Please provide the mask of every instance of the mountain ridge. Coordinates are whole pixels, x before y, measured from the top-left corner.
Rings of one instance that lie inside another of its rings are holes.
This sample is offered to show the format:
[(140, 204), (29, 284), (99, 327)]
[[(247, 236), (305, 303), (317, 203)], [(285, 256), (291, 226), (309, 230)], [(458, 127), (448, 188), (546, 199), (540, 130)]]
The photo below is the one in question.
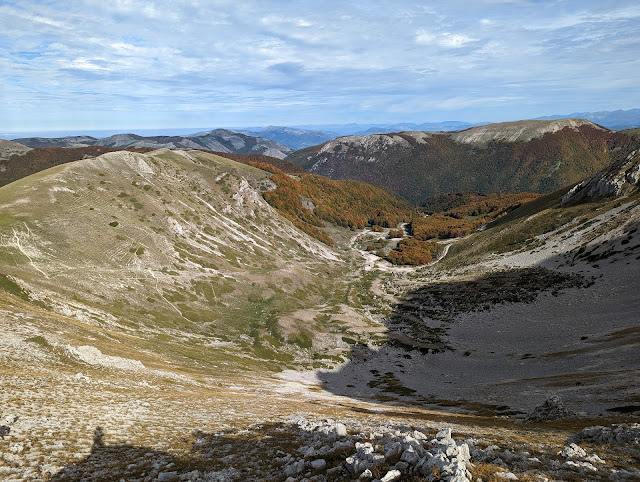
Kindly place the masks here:
[(20, 143), (29, 147), (62, 147), (101, 146), (119, 148), (133, 147), (158, 149), (162, 148), (173, 149), (201, 149), (224, 152), (248, 154), (252, 153), (263, 154), (282, 159), (294, 151), (287, 147), (269, 139), (259, 138), (238, 132), (225, 129), (216, 129), (197, 133), (187, 136), (153, 136), (147, 137), (134, 134), (122, 133), (99, 139), (88, 136), (74, 136), (59, 138), (22, 138), (14, 139), (13, 142)]
[(555, 115), (539, 117), (538, 119), (554, 119), (570, 117), (587, 119), (591, 121), (613, 130), (621, 130), (640, 127), (640, 109), (636, 109), (608, 111), (582, 112), (576, 112), (569, 115)]
[(586, 120), (565, 119), (521, 121), (480, 126), (457, 132), (427, 132), (417, 131), (361, 136), (345, 136), (292, 154), (286, 158), (312, 172), (336, 179), (353, 179), (383, 185), (412, 202), (419, 202), (432, 195), (450, 192), (479, 191), (487, 193), (524, 192), (549, 192), (580, 180), (596, 172), (618, 157), (622, 157), (640, 143), (640, 139), (603, 128)]

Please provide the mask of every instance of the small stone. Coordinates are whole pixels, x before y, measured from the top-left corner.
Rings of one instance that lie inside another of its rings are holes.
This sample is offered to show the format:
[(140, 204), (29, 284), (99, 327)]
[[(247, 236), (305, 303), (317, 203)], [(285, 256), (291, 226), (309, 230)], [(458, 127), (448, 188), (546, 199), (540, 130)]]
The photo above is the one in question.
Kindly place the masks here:
[(418, 462), (420, 458), (418, 454), (415, 449), (411, 446), (410, 446), (402, 453), (401, 457), (401, 461), (404, 461), (410, 464), (410, 465), (414, 465)]
[(401, 479), (402, 475), (400, 471), (398, 470), (389, 470), (381, 480), (381, 482), (395, 482)]
[(493, 475), (497, 478), (507, 480), (518, 480), (517, 476), (511, 472), (497, 472)]
[(576, 459), (583, 458), (587, 456), (586, 451), (575, 443), (573, 443), (568, 446), (564, 447), (562, 451), (557, 454), (569, 459)]
[(373, 477), (373, 475), (370, 469), (366, 469), (360, 476), (359, 479), (372, 479)]
[(180, 480), (183, 481), (194, 481), (200, 478), (201, 474), (199, 470), (193, 470), (193, 471), (180, 475)]
[(325, 468), (326, 466), (326, 460), (324, 459), (317, 459), (312, 461), (311, 462), (311, 467), (315, 470), (321, 470)]
[(157, 479), (158, 482), (175, 482), (179, 481), (179, 479), (177, 471), (173, 471), (169, 472), (165, 471), (158, 474)]
[(583, 462), (579, 461), (567, 460), (562, 466), (566, 468), (581, 471), (590, 471), (597, 472), (598, 469), (589, 462)]

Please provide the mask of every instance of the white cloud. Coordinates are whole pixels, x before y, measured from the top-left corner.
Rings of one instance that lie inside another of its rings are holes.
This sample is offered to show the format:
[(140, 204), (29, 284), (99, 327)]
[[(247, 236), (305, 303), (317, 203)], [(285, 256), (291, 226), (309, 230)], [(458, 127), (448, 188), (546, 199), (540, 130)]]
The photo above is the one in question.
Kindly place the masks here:
[(467, 44), (474, 41), (474, 39), (462, 34), (454, 34), (449, 32), (445, 32), (437, 34), (433, 34), (423, 30), (418, 30), (413, 40), (418, 44), (425, 45), (437, 45), (446, 48), (458, 48), (463, 47)]
[[(7, 107), (2, 114), (13, 123), (34, 123), (45, 109), (53, 119), (100, 111), (105, 124), (122, 120), (110, 114), (111, 110), (137, 112), (154, 119), (153, 112), (162, 111), (170, 123), (172, 112), (191, 111), (194, 125), (206, 125), (204, 112), (248, 112), (249, 123), (277, 112), (291, 123), (313, 123), (312, 116), (363, 122), (375, 112), (377, 120), (393, 114), (418, 116), (431, 112), (452, 112), (474, 106), (490, 109), (492, 105), (514, 108), (545, 103), (550, 113), (556, 113), (559, 94), (575, 103), (604, 102), (624, 97), (628, 108), (640, 107), (640, 93), (632, 88), (638, 73), (637, 55), (640, 39), (637, 31), (640, 9), (636, 0), (616, 0), (615, 6), (593, 0), (525, 0), (510, 2), (450, 0), (425, 9), (418, 0), (400, 0), (390, 12), (380, 8), (384, 2), (357, 0), (295, 3), (272, 0), (110, 0), (78, 0), (70, 10), (64, 0), (24, 0), (0, 4), (0, 104)], [(577, 106), (568, 112), (592, 110), (589, 105)], [(15, 102), (17, 91), (22, 102)]]
[(103, 65), (99, 65), (99, 64), (95, 62), (104, 63), (105, 59), (95, 59), (77, 58), (70, 62), (67, 67), (80, 70), (93, 71), (104, 71), (102, 72), (113, 70)]

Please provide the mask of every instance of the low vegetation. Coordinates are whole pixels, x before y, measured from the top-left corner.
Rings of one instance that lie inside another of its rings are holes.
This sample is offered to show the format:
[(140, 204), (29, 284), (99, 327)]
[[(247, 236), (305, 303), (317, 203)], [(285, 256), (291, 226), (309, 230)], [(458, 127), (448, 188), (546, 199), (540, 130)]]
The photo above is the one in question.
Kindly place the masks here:
[(390, 251), (386, 258), (392, 263), (398, 265), (420, 265), (432, 262), (439, 248), (438, 243), (427, 242), (413, 238), (400, 240), (397, 247)]
[(334, 243), (333, 238), (320, 229), (328, 222), (352, 230), (363, 229), (367, 224), (379, 229), (393, 227), (410, 219), (415, 211), (410, 205), (396, 196), (379, 187), (355, 181), (335, 181), (325, 177), (309, 174), (299, 177), (294, 177), (286, 174), (273, 166), (253, 164), (273, 173), (270, 179), (276, 183), (277, 188), (263, 194), (266, 201), (299, 228), (314, 237), (329, 245)]
[(450, 135), (429, 133), (418, 143), (414, 137), (404, 134), (386, 134), (386, 138), (398, 142), (363, 143), (335, 140), (329, 143), (340, 143), (330, 151), (326, 149), (327, 144), (300, 150), (288, 156), (288, 160), (308, 169), (315, 165), (315, 172), (337, 179), (355, 179), (366, 182), (379, 183), (410, 201), (418, 203), (430, 196), (441, 193), (468, 191), (497, 192), (517, 192), (522, 191), (547, 193), (584, 179), (640, 146), (640, 138), (614, 131), (603, 130), (589, 125), (583, 125), (576, 129), (568, 127), (524, 142), (491, 141), (485, 146), (475, 146), (455, 141)]
[(424, 240), (435, 238), (445, 239), (461, 237), (470, 233), (482, 225), (492, 221), (515, 209), (524, 203), (540, 198), (541, 194), (529, 193), (486, 194), (480, 193), (453, 193), (433, 197), (423, 202), (421, 209), (430, 216), (412, 220), (410, 227), (411, 234), (417, 239)]

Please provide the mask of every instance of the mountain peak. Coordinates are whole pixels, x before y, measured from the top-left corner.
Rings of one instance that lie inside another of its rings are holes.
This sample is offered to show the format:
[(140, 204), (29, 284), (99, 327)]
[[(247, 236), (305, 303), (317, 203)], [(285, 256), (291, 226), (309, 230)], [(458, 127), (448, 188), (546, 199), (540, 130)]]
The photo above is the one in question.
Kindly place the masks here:
[(547, 133), (554, 133), (566, 127), (569, 127), (575, 130), (582, 125), (588, 125), (598, 129), (607, 130), (585, 119), (567, 118), (563, 119), (543, 120), (527, 120), (511, 122), (506, 122), (490, 124), (471, 128), (451, 134), (451, 137), (456, 141), (467, 144), (484, 145), (491, 141), (498, 140), (509, 142), (517, 142), (528, 141), (532, 139), (541, 137)]

